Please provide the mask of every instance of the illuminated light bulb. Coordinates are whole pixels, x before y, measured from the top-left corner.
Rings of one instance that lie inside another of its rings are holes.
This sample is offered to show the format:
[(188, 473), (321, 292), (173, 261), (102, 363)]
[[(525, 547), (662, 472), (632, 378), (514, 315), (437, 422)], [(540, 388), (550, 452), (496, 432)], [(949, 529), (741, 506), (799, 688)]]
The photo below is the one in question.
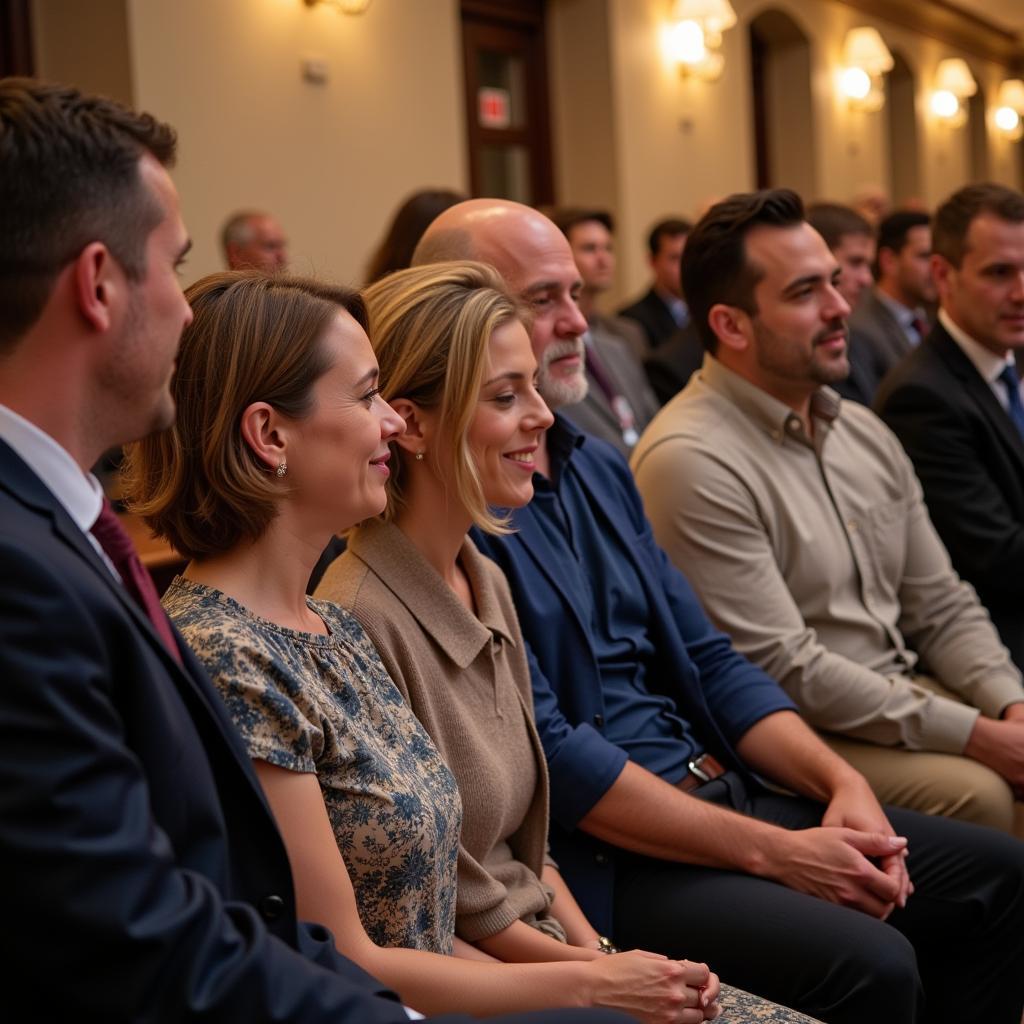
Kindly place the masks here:
[(931, 105), (932, 111), (939, 117), (948, 119), (956, 116), (960, 108), (960, 104), (958, 99), (955, 94), (948, 90), (937, 90), (932, 94)]
[(841, 77), (841, 88), (845, 96), (854, 100), (864, 100), (869, 95), (872, 85), (870, 76), (862, 69), (858, 67), (851, 67), (843, 70)]
[(707, 55), (704, 32), (699, 23), (691, 20), (678, 21), (669, 28), (667, 42), (671, 57), (677, 62), (690, 65), (696, 65), (704, 61)]
[(1001, 130), (1008, 133), (1014, 132), (1021, 125), (1021, 118), (1017, 111), (1007, 105), (999, 108), (995, 111), (994, 119), (996, 126)]

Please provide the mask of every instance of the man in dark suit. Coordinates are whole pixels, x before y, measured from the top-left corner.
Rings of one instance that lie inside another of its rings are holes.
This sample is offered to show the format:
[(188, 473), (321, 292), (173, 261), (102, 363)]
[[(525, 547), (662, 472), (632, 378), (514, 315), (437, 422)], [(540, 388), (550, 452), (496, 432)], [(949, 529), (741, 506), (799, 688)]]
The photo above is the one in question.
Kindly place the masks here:
[(1014, 354), (1024, 349), (1024, 194), (999, 185), (974, 185), (957, 191), (938, 211), (935, 218), (933, 268), (940, 300), (938, 324), (923, 344), (885, 378), (875, 402), (878, 411), (900, 439), (914, 463), (931, 516), (958, 572), (974, 585), (1017, 664), (1024, 667), (1024, 421)]
[(849, 318), (849, 337), (848, 356), (851, 363), (850, 380), (860, 381), (860, 394), (846, 395), (869, 405), (883, 376), (922, 341), (929, 329), (928, 310), (935, 301), (935, 290), (930, 259), (932, 250), (931, 217), (922, 211), (901, 210), (890, 214), (880, 222), (875, 263), (876, 286), (865, 293)]
[(648, 292), (639, 299), (621, 309), (619, 315), (637, 321), (643, 329), (650, 347), (655, 348), (679, 328), (685, 326), (689, 318), (680, 283), (680, 262), (687, 236), (693, 226), (687, 221), (679, 218), (668, 218), (655, 224), (648, 237), (649, 260), (653, 276), (653, 282)]
[(12, 78), (0, 81), (0, 512), (0, 866), (9, 887), (2, 950), (5, 1013), (32, 1019), (398, 1024), (410, 1018), (395, 994), (338, 954), (327, 929), (298, 922), (288, 857), (247, 758), (213, 687), (163, 614), (148, 577), (88, 469), (107, 448), (168, 426), (175, 414), (169, 384), (181, 332), (192, 317), (176, 274), (189, 244), (167, 168), (175, 152), (174, 130), (152, 118), (63, 87)]
[(640, 327), (631, 320), (602, 314), (598, 308), (599, 297), (610, 289), (614, 281), (615, 259), (613, 244), (614, 223), (608, 211), (590, 208), (562, 207), (549, 210), (549, 217), (567, 239), (582, 282), (577, 297), (579, 309), (585, 320), (585, 329), (581, 335), (585, 350), (586, 394), (580, 402), (566, 406), (562, 412), (585, 432), (606, 440), (627, 456), (659, 407), (645, 377), (639, 354), (647, 347)]

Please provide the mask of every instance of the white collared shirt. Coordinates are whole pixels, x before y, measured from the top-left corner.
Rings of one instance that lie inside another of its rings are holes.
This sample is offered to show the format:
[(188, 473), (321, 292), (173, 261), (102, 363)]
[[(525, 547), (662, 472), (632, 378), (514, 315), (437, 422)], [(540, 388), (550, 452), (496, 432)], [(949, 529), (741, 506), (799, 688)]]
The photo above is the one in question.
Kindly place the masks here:
[(940, 308), (938, 320), (965, 354), (988, 385), (1003, 409), (1009, 412), (1008, 386), (999, 378), (1006, 365), (1014, 363), (1013, 352), (1007, 352), (1006, 356), (1001, 356), (982, 345), (963, 331), (944, 310)]
[(104, 497), (102, 487), (94, 474), (84, 473), (69, 453), (51, 437), (28, 420), (4, 405), (0, 403), (0, 438), (12, 448), (43, 482), (83, 533), (120, 583), (119, 575), (91, 531), (100, 514)]

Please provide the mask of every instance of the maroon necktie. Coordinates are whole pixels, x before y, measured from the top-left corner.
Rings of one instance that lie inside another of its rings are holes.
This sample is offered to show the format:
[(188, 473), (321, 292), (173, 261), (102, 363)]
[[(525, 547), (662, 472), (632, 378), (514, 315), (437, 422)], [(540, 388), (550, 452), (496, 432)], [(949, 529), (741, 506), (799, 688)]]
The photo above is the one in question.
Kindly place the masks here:
[(91, 529), (92, 533), (120, 576), (126, 589), (145, 613), (171, 653), (180, 664), (181, 659), (170, 623), (162, 607), (151, 577), (143, 565), (129, 536), (122, 526), (108, 499), (104, 498), (102, 509), (99, 517)]

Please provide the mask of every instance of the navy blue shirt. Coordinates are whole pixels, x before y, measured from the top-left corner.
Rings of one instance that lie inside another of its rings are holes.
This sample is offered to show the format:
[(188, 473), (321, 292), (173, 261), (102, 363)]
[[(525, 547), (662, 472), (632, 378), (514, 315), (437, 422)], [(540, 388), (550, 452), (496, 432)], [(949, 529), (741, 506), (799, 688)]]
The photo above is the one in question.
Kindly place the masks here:
[(574, 556), (569, 577), (562, 580), (566, 589), (578, 595), (577, 607), (589, 610), (593, 652), (599, 667), (605, 708), (603, 733), (606, 739), (626, 751), (630, 759), (672, 783), (686, 775), (688, 761), (704, 752), (684, 719), (679, 716), (672, 698), (650, 692), (644, 682), (655, 651), (648, 631), (651, 612), (644, 588), (617, 532), (601, 521), (573, 474), (562, 474), (577, 440), (555, 427), (547, 434), (551, 479), (535, 473), (533, 508), (540, 526), (555, 547), (567, 546)]

